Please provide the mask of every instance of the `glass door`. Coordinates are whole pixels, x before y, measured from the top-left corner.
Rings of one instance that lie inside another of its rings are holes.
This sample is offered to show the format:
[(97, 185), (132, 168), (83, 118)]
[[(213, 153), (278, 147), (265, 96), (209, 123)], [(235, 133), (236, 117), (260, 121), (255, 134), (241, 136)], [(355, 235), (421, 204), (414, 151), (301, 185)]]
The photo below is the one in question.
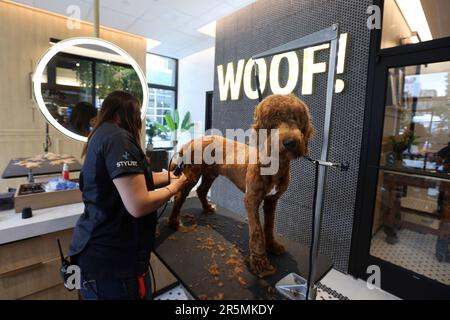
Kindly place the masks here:
[(383, 127), (377, 170), (377, 182), (371, 234), (370, 251), (371, 256), (412, 272), (420, 276), (450, 287), (450, 107), (450, 61), (432, 63), (388, 68)]
[(450, 128), (450, 41), (434, 48), (425, 48), (421, 50), (406, 48), (386, 54), (380, 54), (373, 71), (373, 87), (369, 110), (366, 115), (363, 157), (361, 162), (359, 206), (352, 251), (351, 273), (366, 280), (371, 274), (366, 271), (374, 266), (380, 268), (380, 288), (406, 299), (450, 299)]
[[(446, 16), (450, 3), (446, 0), (374, 0), (374, 4), (383, 8), (382, 28), (372, 30), (369, 69), (369, 76), (359, 179), (359, 189), (355, 212), (355, 219), (349, 273), (362, 279), (376, 280), (383, 289), (403, 299), (450, 299), (450, 141), (450, 25)], [(369, 270), (378, 270), (378, 275)]]

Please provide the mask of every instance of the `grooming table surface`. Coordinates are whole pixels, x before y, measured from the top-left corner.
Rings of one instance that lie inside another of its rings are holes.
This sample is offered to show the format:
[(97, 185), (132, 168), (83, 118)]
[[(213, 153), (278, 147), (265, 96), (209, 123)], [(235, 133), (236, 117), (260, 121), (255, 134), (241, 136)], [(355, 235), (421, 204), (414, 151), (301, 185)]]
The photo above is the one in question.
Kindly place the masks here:
[[(16, 165), (17, 162), (26, 160), (29, 158), (17, 158), (10, 161), (2, 174), (1, 178), (3, 179), (14, 178), (27, 177), (29, 170), (25, 167)], [(39, 167), (32, 168), (33, 175), (37, 176), (39, 175), (43, 175), (58, 174), (62, 172), (63, 164), (59, 164), (55, 165), (48, 161), (43, 161), (39, 163)], [(71, 158), (71, 162), (69, 165), (69, 170), (72, 172), (76, 172), (81, 170), (81, 164), (75, 158)]]
[[(183, 225), (177, 232), (167, 227), (167, 219), (171, 211), (170, 203), (160, 221), (154, 250), (161, 260), (197, 298), (204, 299), (278, 299), (283, 298), (276, 292), (275, 284), (282, 278), (293, 271), (307, 279), (309, 255), (309, 248), (286, 239), (279, 235), (275, 237), (286, 247), (286, 253), (278, 256), (269, 254), (269, 259), (277, 271), (274, 275), (260, 280), (250, 272), (248, 261), (248, 224), (242, 217), (224, 208), (218, 207), (214, 214), (204, 214), (198, 198), (188, 198), (185, 203), (181, 212), (181, 220)], [(327, 257), (319, 255), (315, 282), (320, 280), (332, 267), (332, 262)]]

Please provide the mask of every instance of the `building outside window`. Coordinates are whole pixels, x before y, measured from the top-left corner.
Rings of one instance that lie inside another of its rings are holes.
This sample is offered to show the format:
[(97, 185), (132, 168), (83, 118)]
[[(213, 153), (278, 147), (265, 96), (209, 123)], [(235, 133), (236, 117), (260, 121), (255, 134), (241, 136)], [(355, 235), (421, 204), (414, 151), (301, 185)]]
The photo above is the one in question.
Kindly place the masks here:
[[(146, 116), (146, 129), (153, 123), (158, 122), (166, 127), (165, 113), (169, 113), (172, 114), (177, 107), (177, 80), (178, 60), (173, 58), (148, 53), (146, 59), (146, 71), (149, 90), (149, 104)], [(161, 135), (153, 137), (153, 146), (156, 148), (168, 148), (172, 147), (170, 134)], [(146, 144), (149, 140), (148, 134), (146, 136)]]

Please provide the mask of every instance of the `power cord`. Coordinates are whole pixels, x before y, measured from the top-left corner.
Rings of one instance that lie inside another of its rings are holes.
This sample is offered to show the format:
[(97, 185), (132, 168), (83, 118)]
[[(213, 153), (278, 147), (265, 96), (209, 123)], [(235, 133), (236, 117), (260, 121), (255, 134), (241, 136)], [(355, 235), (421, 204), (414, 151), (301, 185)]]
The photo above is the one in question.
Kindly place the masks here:
[[(171, 179), (170, 170), (174, 157), (181, 154), (179, 152), (175, 152), (172, 156), (169, 162), (167, 170), (168, 178), (168, 184), (172, 183), (171, 182)], [(178, 164), (174, 174), (177, 175), (177, 174), (180, 175), (181, 174), (184, 167), (184, 162), (180, 162), (182, 163)], [(161, 211), (157, 217), (158, 222), (159, 220), (164, 213), (167, 207), (168, 203), (167, 201), (166, 203)]]
[[(311, 241), (309, 251), (309, 266), (308, 271), (307, 288), (306, 293), (305, 300), (309, 300), (310, 288), (310, 282), (315, 280), (311, 279), (312, 273), (312, 265), (313, 247), (315, 235), (315, 217), (316, 205), (316, 201), (313, 201), (312, 210), (313, 214), (312, 215), (312, 226)], [(315, 184), (313, 198), (314, 199), (316, 198), (318, 190), (318, 182), (317, 184), (318, 179), (319, 165), (320, 165), (318, 161), (315, 161), (310, 158), (308, 158), (308, 160), (313, 162), (315, 167)]]
[(149, 262), (149, 270), (151, 274), (153, 284), (153, 288), (152, 299), (154, 299), (156, 292), (156, 281), (153, 269), (152, 270), (151, 262)]

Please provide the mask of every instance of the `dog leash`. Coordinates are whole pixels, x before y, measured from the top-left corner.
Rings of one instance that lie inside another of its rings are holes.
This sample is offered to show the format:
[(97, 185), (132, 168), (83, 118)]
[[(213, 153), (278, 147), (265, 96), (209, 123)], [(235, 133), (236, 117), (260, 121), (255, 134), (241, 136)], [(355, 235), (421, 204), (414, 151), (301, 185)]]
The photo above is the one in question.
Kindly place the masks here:
[(256, 60), (254, 60), (254, 76), (257, 92), (258, 96), (258, 100), (260, 103), (263, 99), (260, 83), (259, 78), (259, 72), (258, 65), (256, 62)]

